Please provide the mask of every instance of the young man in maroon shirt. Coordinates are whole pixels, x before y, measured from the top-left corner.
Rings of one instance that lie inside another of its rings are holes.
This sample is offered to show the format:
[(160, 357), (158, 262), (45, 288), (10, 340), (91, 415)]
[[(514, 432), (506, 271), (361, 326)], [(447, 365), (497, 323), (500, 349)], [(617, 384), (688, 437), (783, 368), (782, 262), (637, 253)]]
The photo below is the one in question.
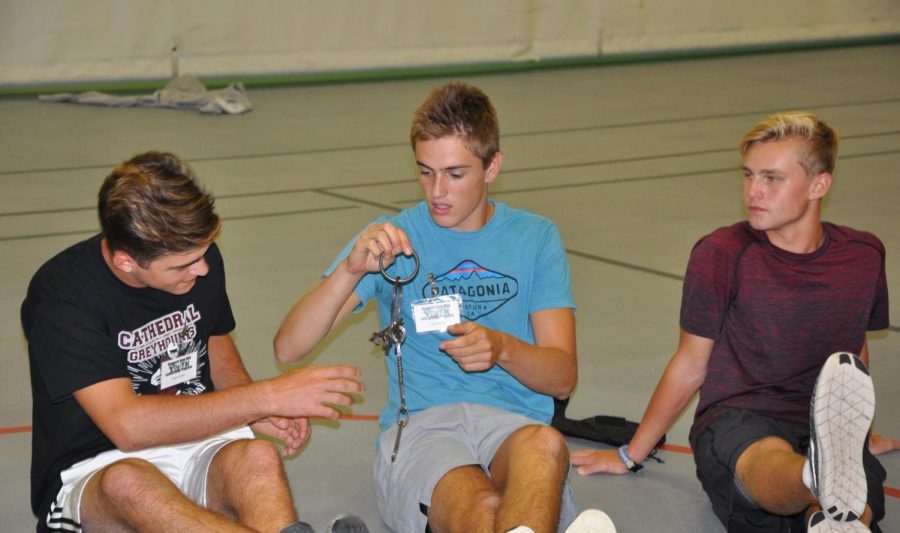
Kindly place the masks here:
[(699, 389), (700, 398), (690, 436), (699, 478), (718, 517), (730, 532), (841, 531), (879, 531), (877, 521), (884, 517), (883, 469), (865, 444), (874, 411), (874, 393), (868, 371), (866, 332), (889, 327), (884, 246), (874, 235), (821, 221), (821, 204), (832, 183), (838, 140), (835, 130), (809, 113), (784, 113), (771, 116), (750, 130), (739, 145), (743, 160), (743, 195), (748, 220), (717, 230), (701, 239), (692, 251), (683, 288), (680, 343), (657, 386), (633, 440), (618, 450), (590, 450), (572, 454), (580, 474), (635, 472)]

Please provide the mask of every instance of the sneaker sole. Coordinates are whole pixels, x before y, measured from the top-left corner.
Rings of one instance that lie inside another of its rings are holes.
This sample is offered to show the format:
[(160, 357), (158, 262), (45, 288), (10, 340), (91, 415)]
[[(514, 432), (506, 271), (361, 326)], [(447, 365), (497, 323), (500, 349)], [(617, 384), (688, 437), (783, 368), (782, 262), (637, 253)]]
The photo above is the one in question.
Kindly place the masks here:
[(846, 522), (836, 522), (828, 519), (822, 511), (817, 511), (810, 519), (809, 524), (807, 529), (807, 533), (851, 533), (855, 532), (859, 533), (871, 531), (865, 525), (858, 521)]
[(863, 513), (867, 502), (867, 490), (866, 477), (862, 461), (863, 446), (873, 418), (875, 403), (874, 387), (868, 371), (860, 359), (852, 353), (838, 352), (830, 356), (823, 367), (816, 382), (811, 408), (810, 465), (813, 481), (812, 489), (828, 518), (833, 521), (848, 522), (857, 520)]
[(341, 515), (334, 518), (328, 526), (328, 533), (369, 533), (369, 530), (362, 519), (354, 515)]

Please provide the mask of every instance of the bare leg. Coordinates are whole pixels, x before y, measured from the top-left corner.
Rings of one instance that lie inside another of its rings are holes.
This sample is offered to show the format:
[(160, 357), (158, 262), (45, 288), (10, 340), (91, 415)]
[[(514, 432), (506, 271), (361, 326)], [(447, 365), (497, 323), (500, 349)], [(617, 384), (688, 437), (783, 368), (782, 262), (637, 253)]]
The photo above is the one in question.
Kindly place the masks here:
[(226, 445), (216, 454), (210, 467), (207, 491), (208, 507), (216, 512), (233, 518), (241, 524), (263, 533), (276, 532), (298, 520), (292, 496), (281, 458), (276, 447), (266, 440), (238, 440)]
[[(815, 496), (803, 483), (802, 473), (806, 457), (795, 453), (790, 444), (778, 437), (766, 437), (749, 446), (738, 459), (736, 466), (736, 475), (752, 500), (764, 509), (774, 514), (785, 515), (795, 514), (809, 508), (807, 515), (819, 509), (818, 502)], [(867, 507), (860, 521), (868, 525), (871, 521), (872, 511)]]
[(790, 444), (778, 437), (766, 437), (749, 446), (742, 454), (736, 463), (736, 475), (753, 500), (767, 511), (782, 515), (799, 513), (818, 500), (802, 482), (802, 473), (805, 457), (794, 452)]
[(568, 468), (568, 451), (563, 436), (548, 426), (534, 425), (521, 428), (510, 435), (498, 451), (490, 467), (492, 478), (488, 478), (478, 466), (468, 466), (455, 469), (444, 476), (435, 488), (429, 513), (429, 524), (435, 533), (476, 532), (503, 532), (525, 524), (537, 533), (555, 533), (559, 519), (563, 481)]
[(443, 476), (434, 489), (428, 520), (431, 529), (436, 533), (449, 533), (460, 532), (483, 533), (492, 532), (500, 496), (492, 482), (479, 466), (463, 466), (452, 470)]
[(492, 478), (502, 495), (495, 523), (494, 531), (507, 531), (519, 525), (526, 525), (537, 533), (550, 533), (556, 531), (560, 516), (561, 496), (565, 478), (569, 465), (569, 453), (564, 437), (557, 431), (547, 426), (535, 425), (522, 428), (511, 434), (498, 451), (491, 465)]
[(248, 532), (253, 531), (236, 524), (227, 518), (200, 507), (188, 500), (174, 484), (149, 462), (137, 459), (125, 459), (107, 466), (95, 474), (85, 487), (81, 503), (81, 514), (83, 530), (94, 532), (151, 531), (173, 531), (196, 532), (218, 531), (229, 532)]

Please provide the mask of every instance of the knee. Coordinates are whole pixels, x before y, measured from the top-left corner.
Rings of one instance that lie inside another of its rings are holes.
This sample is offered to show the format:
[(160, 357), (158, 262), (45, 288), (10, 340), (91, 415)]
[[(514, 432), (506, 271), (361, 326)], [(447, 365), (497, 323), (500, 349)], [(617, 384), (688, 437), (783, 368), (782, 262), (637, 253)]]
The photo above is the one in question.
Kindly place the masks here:
[(802, 467), (803, 457), (796, 453), (791, 444), (779, 437), (769, 436), (761, 439), (748, 446), (740, 455), (735, 464), (735, 475), (742, 484), (747, 485), (758, 475), (768, 476), (769, 472), (763, 470), (762, 465), (770, 464), (775, 459), (781, 459), (780, 465), (787, 458), (793, 458), (795, 463), (799, 460)]
[(222, 450), (221, 455), (227, 455), (231, 464), (240, 465), (256, 472), (282, 471), (283, 465), (278, 449), (274, 443), (263, 439), (247, 439), (232, 442)]
[(155, 492), (154, 488), (160, 483), (168, 483), (168, 479), (153, 465), (147, 461), (140, 459), (126, 458), (109, 465), (96, 474), (97, 478), (97, 487), (104, 499), (118, 502), (124, 505), (137, 505), (144, 501), (148, 494)]
[(496, 490), (485, 488), (479, 488), (472, 492), (470, 501), (473, 511), (481, 513), (485, 513), (485, 515), (494, 516), (500, 505), (501, 500), (501, 496)]
[(569, 450), (564, 436), (558, 431), (550, 426), (534, 424), (521, 428), (511, 435), (511, 442), (527, 449), (538, 455), (554, 460), (556, 462), (563, 462), (568, 465), (569, 459)]
[(492, 487), (478, 486), (480, 487), (468, 487), (465, 491), (461, 490), (444, 498), (432, 498), (431, 507), (428, 513), (428, 524), (433, 531), (451, 531), (459, 528), (452, 525), (467, 524), (464, 529), (477, 530), (482, 528), (474, 526), (477, 524), (484, 525), (493, 523), (501, 503), (501, 495)]

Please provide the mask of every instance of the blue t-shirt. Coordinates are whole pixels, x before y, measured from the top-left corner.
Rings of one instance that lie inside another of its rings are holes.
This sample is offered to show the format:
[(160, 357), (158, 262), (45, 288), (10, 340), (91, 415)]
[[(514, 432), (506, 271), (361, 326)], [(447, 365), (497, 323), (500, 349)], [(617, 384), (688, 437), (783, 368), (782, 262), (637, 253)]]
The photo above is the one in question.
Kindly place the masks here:
[[(529, 314), (545, 309), (574, 308), (570, 285), (567, 257), (557, 228), (551, 221), (533, 213), (496, 203), (494, 214), (485, 226), (474, 232), (463, 232), (438, 226), (430, 216), (426, 203), (421, 203), (394, 216), (379, 217), (374, 223), (390, 222), (406, 231), (421, 262), (417, 276), (403, 287), (402, 315), (407, 331), (406, 339), (401, 348), (407, 408), (412, 413), (440, 404), (467, 402), (491, 405), (517, 413), (548, 424), (553, 414), (552, 397), (531, 390), (498, 365), (485, 372), (465, 372), (437, 345), (452, 337), (448, 332), (417, 334), (411, 310), (411, 302), (432, 296), (429, 274), (433, 274), (438, 295), (459, 294), (462, 298), (461, 315), (463, 321), (475, 321), (489, 328), (502, 331), (529, 343), (535, 343)], [(378, 272), (365, 274), (354, 290), (361, 302), (358, 312), (373, 298), (377, 301), (382, 328), (389, 322), (392, 285)], [(386, 360), (389, 380), (389, 399), (379, 419), (383, 429), (397, 422), (399, 404), (396, 352), (392, 349)], [(401, 256), (387, 270), (392, 277), (407, 277), (414, 271), (414, 259)], [(357, 238), (353, 238), (328, 269), (329, 274), (346, 257)]]

